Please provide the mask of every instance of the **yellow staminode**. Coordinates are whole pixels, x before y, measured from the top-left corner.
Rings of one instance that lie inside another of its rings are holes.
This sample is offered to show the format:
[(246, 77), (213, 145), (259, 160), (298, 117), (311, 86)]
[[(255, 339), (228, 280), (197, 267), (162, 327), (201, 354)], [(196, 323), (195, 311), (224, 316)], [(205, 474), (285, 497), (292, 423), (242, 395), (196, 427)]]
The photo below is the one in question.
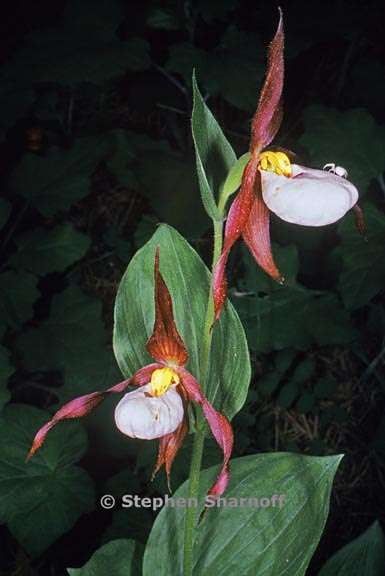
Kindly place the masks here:
[(283, 175), (287, 177), (290, 177), (292, 173), (291, 164), (289, 157), (284, 153), (279, 151), (275, 152), (271, 151), (265, 151), (260, 154), (259, 167), (263, 170), (273, 172), (279, 175)]
[(153, 396), (158, 397), (163, 395), (168, 390), (171, 385), (175, 384), (179, 384), (180, 380), (178, 375), (175, 371), (170, 368), (165, 367), (165, 368), (156, 369), (152, 374), (151, 379), (151, 391)]

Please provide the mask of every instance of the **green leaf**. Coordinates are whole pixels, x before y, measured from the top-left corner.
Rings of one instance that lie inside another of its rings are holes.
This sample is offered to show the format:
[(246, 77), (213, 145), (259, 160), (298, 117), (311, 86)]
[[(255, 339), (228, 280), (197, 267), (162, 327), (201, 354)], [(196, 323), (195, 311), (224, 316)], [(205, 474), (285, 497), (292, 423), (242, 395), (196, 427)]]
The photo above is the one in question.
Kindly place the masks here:
[(149, 510), (144, 508), (134, 508), (117, 510), (113, 514), (112, 521), (103, 535), (102, 542), (104, 543), (113, 541), (119, 538), (131, 538), (144, 544), (147, 540), (150, 529), (153, 522), (153, 516)]
[(224, 200), (224, 202), (240, 187), (244, 170), (246, 165), (250, 158), (250, 154), (251, 153), (247, 152), (240, 157), (231, 168), (227, 176), (224, 184), (222, 193)]
[[(154, 318), (154, 289), (153, 280), (155, 247), (160, 246), (160, 268), (172, 297), (176, 324), (190, 355), (188, 368), (199, 380), (200, 368), (201, 335), (203, 330), (210, 284), (209, 272), (197, 254), (182, 237), (172, 228), (166, 225), (161, 225), (152, 238), (132, 259), (121, 281), (115, 305), (114, 350), (119, 366), (126, 377), (132, 375), (134, 371), (152, 361), (145, 348), (146, 343), (153, 330)], [(213, 335), (211, 364), (209, 370), (207, 394), (209, 400), (230, 418), (240, 410), (246, 398), (250, 375), (250, 366), (247, 345), (242, 326), (233, 307), (228, 303), (219, 325), (215, 327)]]
[(295, 357), (295, 351), (290, 349), (284, 349), (277, 352), (274, 356), (274, 368), (272, 371), (262, 374), (258, 381), (258, 388), (264, 395), (272, 395), (277, 388), (281, 380), (285, 375), (285, 374), (290, 367)]
[(324, 567), (320, 571), (319, 576), (383, 576), (385, 563), (385, 539), (380, 524), (376, 521), (362, 534), (344, 547), (328, 560)]
[(383, 264), (385, 257), (385, 214), (381, 212), (373, 205), (365, 203), (364, 210), (367, 232), (366, 231), (367, 241), (358, 232), (355, 225), (353, 215), (346, 217), (339, 226), (339, 231), (341, 235), (341, 246), (336, 249), (336, 254), (342, 258), (342, 269), (338, 287), (346, 307), (353, 310), (365, 305), (384, 287), (385, 277), (385, 270)]
[(366, 107), (376, 115), (382, 111), (382, 104), (385, 99), (385, 86), (377, 80), (385, 76), (385, 67), (381, 60), (373, 58), (368, 54), (355, 58), (351, 63), (351, 67), (349, 75), (349, 82), (346, 83), (341, 97), (344, 103), (344, 107), (352, 107), (357, 106)]
[(190, 86), (194, 68), (198, 71), (200, 80), (206, 91), (211, 95), (220, 95), (233, 106), (250, 113), (255, 110), (257, 103), (257, 95), (265, 73), (265, 48), (256, 35), (248, 33), (230, 24), (223, 35), (217, 48), (209, 51), (198, 48), (190, 43), (184, 42), (171, 46), (169, 52), (170, 56), (166, 64), (166, 69), (182, 76), (186, 85)]
[[(31, 372), (40, 371), (61, 372), (65, 385), (52, 388), (52, 394), (56, 395), (59, 403), (55, 409), (75, 397), (97, 390), (105, 389), (122, 379), (111, 348), (107, 342), (107, 337), (102, 317), (102, 302), (97, 298), (88, 296), (73, 284), (61, 293), (53, 297), (49, 317), (37, 327), (27, 329), (15, 339), (15, 346), (23, 362), (23, 367)], [(113, 411), (118, 398), (114, 397), (106, 400), (97, 410), (84, 420), (85, 425), (89, 431), (92, 438), (98, 438), (97, 442), (91, 443), (94, 459), (102, 460), (113, 455), (117, 457), (126, 457), (131, 445), (124, 436), (119, 433), (113, 423)]]
[(113, 495), (116, 499), (120, 499), (126, 494), (135, 494), (139, 493), (141, 488), (138, 476), (134, 473), (132, 469), (127, 467), (108, 479), (105, 485), (105, 493)]
[(76, 286), (71, 286), (53, 298), (49, 317), (37, 328), (31, 328), (27, 330), (17, 338), (16, 345), (24, 360), (25, 367), (31, 371), (48, 370), (63, 371), (67, 379), (76, 378), (79, 382), (85, 378), (93, 383), (95, 390), (95, 381), (99, 383), (96, 387), (100, 387), (104, 375), (108, 367), (106, 360), (107, 356), (106, 336), (102, 318), (102, 304), (100, 300), (87, 295)]
[(66, 85), (88, 82), (100, 84), (113, 77), (123, 74), (129, 70), (136, 71), (149, 68), (151, 61), (149, 54), (149, 45), (147, 41), (141, 38), (132, 38), (123, 42), (114, 37), (108, 41), (102, 41), (88, 37), (73, 38), (71, 31), (64, 29), (49, 29), (32, 33), (27, 36), (23, 45), (3, 67), (3, 81), (19, 83), (21, 78), (26, 85), (50, 82)]
[(37, 228), (17, 238), (16, 241), (18, 248), (17, 252), (10, 257), (10, 264), (15, 267), (24, 269), (39, 275), (42, 275), (54, 272), (62, 272), (71, 265), (82, 258), (90, 247), (90, 238), (77, 231), (70, 224), (63, 224), (55, 227), (54, 229), (48, 230), (41, 228)]
[(258, 391), (265, 395), (270, 395), (274, 393), (278, 386), (281, 378), (280, 374), (274, 371), (263, 375), (258, 379)]
[[(244, 280), (240, 282), (240, 287), (247, 292), (260, 293), (265, 293), (269, 294), (278, 290), (280, 286), (258, 266), (253, 258), (247, 248), (243, 244), (242, 249), (242, 257), (245, 264), (245, 269)], [(273, 252), (275, 260), (285, 279), (285, 288), (298, 286), (296, 279), (299, 269), (299, 259), (297, 247), (294, 244), (282, 247), (277, 244), (273, 243)]]
[(314, 407), (315, 405), (315, 398), (313, 394), (309, 392), (304, 392), (306, 393), (302, 394), (298, 401), (296, 405), (296, 410), (297, 410), (302, 413), (307, 413), (311, 411)]
[(283, 248), (273, 246), (276, 262), (286, 279), (285, 285), (281, 286), (268, 277), (255, 263), (245, 249), (243, 254), (246, 266), (245, 280), (241, 287), (246, 289), (246, 294), (236, 293), (233, 298), (244, 324), (251, 349), (264, 353), (289, 347), (305, 350), (315, 343), (319, 345), (345, 344), (351, 341), (356, 335), (347, 312), (333, 293), (312, 291), (300, 285), (295, 280), (298, 268), (298, 255), (295, 247), (289, 246)]
[(69, 423), (51, 432), (49, 441), (26, 465), (25, 458), (36, 432), (49, 418), (49, 414), (30, 406), (12, 404), (6, 407), (0, 419), (0, 520), (6, 522), (12, 534), (33, 557), (37, 556), (45, 550), (60, 536), (70, 530), (81, 515), (92, 510), (94, 506), (94, 492), (91, 479), (85, 471), (74, 465), (84, 454), (87, 444), (85, 433), (78, 423)]
[(330, 376), (325, 376), (327, 377), (320, 378), (314, 388), (314, 393), (318, 398), (325, 399), (330, 399), (335, 393), (337, 389), (337, 383), (334, 378)]
[(11, 211), (11, 207), (10, 203), (6, 200), (2, 198), (0, 198), (0, 231), (6, 223), (8, 219), (9, 215)]
[(6, 271), (0, 275), (0, 322), (8, 325), (13, 328), (18, 327), (33, 316), (33, 305), (40, 294), (37, 288), (37, 277), (27, 272), (19, 271)]
[(205, 0), (198, 0), (194, 3), (194, 7), (197, 11), (207, 23), (211, 23), (214, 20), (226, 21), (227, 13), (233, 10), (237, 7), (238, 1), (236, 0), (211, 0), (209, 3)]
[(291, 380), (297, 382), (295, 383), (301, 384), (306, 383), (313, 375), (315, 370), (315, 366), (313, 358), (306, 358), (298, 364), (295, 369), (291, 377)]
[(122, 262), (127, 263), (131, 257), (133, 252), (132, 247), (132, 243), (128, 240), (121, 236), (117, 227), (109, 227), (103, 235), (103, 241), (110, 247), (114, 250), (115, 254), (119, 257)]
[[(233, 460), (230, 484), (219, 507), (210, 507), (195, 533), (193, 557), (194, 561), (194, 576), (213, 574), (247, 576), (253, 574), (265, 574), (303, 576), (321, 536), (329, 510), (329, 501), (333, 478), (341, 458), (337, 456), (323, 458), (284, 453), (274, 453), (249, 456)], [(156, 573), (160, 575), (178, 576), (182, 573), (184, 508), (168, 506), (162, 509), (155, 522), (146, 547), (143, 568), (144, 576)], [(203, 472), (200, 481), (200, 507), (203, 507), (203, 498), (218, 471), (216, 467)], [(187, 482), (175, 493), (174, 498), (187, 498), (188, 486)], [(278, 499), (270, 500), (273, 495), (285, 497), (281, 508)], [(252, 498), (250, 502), (241, 504), (240, 498)]]
[(356, 185), (360, 193), (365, 193), (371, 179), (376, 177), (383, 172), (385, 165), (384, 157), (382, 151), (385, 145), (385, 128), (378, 125), (366, 109), (354, 109), (342, 112), (335, 109), (319, 105), (311, 105), (304, 112), (305, 133), (300, 139), (300, 143), (304, 145), (309, 151), (312, 163), (315, 168), (321, 168), (327, 163), (332, 162), (345, 168), (349, 174), (348, 178)]
[[(188, 237), (195, 238), (206, 231), (209, 226), (209, 222), (201, 203), (195, 175), (193, 168), (193, 157), (186, 157), (171, 152), (146, 150), (140, 159), (135, 172), (140, 186), (140, 190), (144, 193), (160, 220), (166, 221), (177, 228)], [(190, 217), (194, 213), (194, 218)]]
[(43, 156), (31, 153), (25, 154), (10, 176), (8, 185), (12, 193), (20, 194), (46, 217), (51, 217), (59, 211), (68, 209), (75, 202), (83, 198), (89, 193), (90, 178), (98, 163), (110, 153), (111, 143), (111, 138), (109, 134), (107, 138), (86, 137), (77, 139), (72, 147), (68, 150), (52, 148)]
[(87, 563), (81, 568), (76, 569), (68, 567), (67, 571), (70, 576), (104, 576), (107, 574), (111, 576), (140, 576), (142, 573), (141, 566), (141, 562), (143, 551), (141, 546), (133, 540), (125, 539), (120, 539), (109, 542), (101, 547), (95, 552)]
[(146, 24), (150, 27), (155, 29), (166, 30), (179, 30), (180, 26), (177, 16), (175, 12), (166, 8), (153, 7), (147, 19)]
[(277, 352), (274, 356), (275, 371), (282, 377), (291, 366), (296, 355), (295, 351), (291, 349), (284, 349), (284, 350)]
[(312, 291), (301, 288), (282, 288), (267, 296), (259, 297), (245, 297), (236, 302), (236, 306), (243, 320), (251, 349), (256, 351), (265, 353), (275, 350), (281, 350), (287, 347), (292, 347), (302, 350), (306, 350), (314, 344), (323, 346), (330, 345), (346, 344), (350, 342), (357, 336), (351, 324), (349, 315), (335, 296), (331, 294), (317, 295), (312, 295)]
[(215, 198), (218, 198), (218, 193), (222, 186), (232, 165), (236, 162), (236, 156), (232, 148), (214, 117), (209, 109), (206, 105), (199, 91), (194, 73), (193, 78), (193, 88), (194, 102), (192, 116), (192, 131), (196, 154), (196, 161), (199, 184), (203, 203), (207, 213), (214, 220), (221, 220), (222, 217), (217, 208)]
[(135, 246), (138, 248), (142, 247), (152, 236), (156, 230), (156, 226), (159, 222), (152, 216), (148, 215), (144, 215), (139, 222), (135, 231), (134, 238), (135, 242)]
[(7, 382), (9, 378), (14, 371), (15, 370), (10, 360), (10, 354), (6, 347), (0, 345), (0, 412), (5, 405), (10, 399), (11, 395), (7, 387)]
[[(167, 494), (168, 488), (166, 474), (158, 473), (153, 480), (151, 478), (158, 451), (158, 445), (152, 442), (142, 443), (136, 461), (136, 467), (148, 482), (146, 494), (152, 495)], [(194, 438), (194, 434), (188, 434), (179, 450), (172, 467), (171, 482), (171, 487), (172, 491), (176, 490), (188, 477)], [(206, 438), (205, 443), (204, 462), (206, 467), (220, 465), (222, 461), (222, 454), (216, 442), (213, 438)], [(125, 489), (125, 493), (133, 494), (139, 493), (139, 490), (133, 491)], [(242, 420), (244, 416), (244, 410), (237, 416)], [(252, 416), (252, 425), (256, 421)], [(112, 489), (111, 492), (106, 492), (116, 495)]]
[(211, 88), (210, 92), (216, 92), (218, 89), (217, 81), (210, 82), (212, 67), (212, 54), (188, 42), (180, 43), (169, 46), (169, 57), (166, 63), (166, 69), (170, 72), (175, 73), (182, 77), (186, 86), (190, 88), (192, 85), (192, 77), (194, 69), (199, 70), (199, 75), (205, 86)]
[(128, 188), (138, 188), (138, 183), (133, 173), (129, 167), (129, 162), (132, 161), (135, 156), (135, 152), (132, 140), (132, 135), (126, 131), (120, 130), (116, 130), (111, 132), (109, 136), (112, 141), (112, 152), (106, 163), (108, 168), (114, 175), (120, 184)]
[(291, 381), (285, 384), (281, 389), (277, 399), (277, 402), (280, 407), (287, 409), (291, 406), (297, 397), (299, 392), (298, 386), (296, 382)]
[(265, 61), (266, 49), (258, 36), (240, 29), (231, 24), (226, 30), (215, 53), (215, 60), (212, 65), (211, 73), (215, 75), (221, 95), (232, 105), (251, 114), (255, 111), (258, 101), (258, 94), (262, 85), (266, 66)]

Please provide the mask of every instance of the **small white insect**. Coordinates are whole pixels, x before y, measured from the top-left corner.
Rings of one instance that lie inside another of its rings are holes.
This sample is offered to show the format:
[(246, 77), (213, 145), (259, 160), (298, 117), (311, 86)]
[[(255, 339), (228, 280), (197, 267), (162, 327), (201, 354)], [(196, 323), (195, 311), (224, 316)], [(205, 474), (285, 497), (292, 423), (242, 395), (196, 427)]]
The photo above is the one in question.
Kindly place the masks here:
[(325, 170), (344, 178), (347, 178), (348, 174), (348, 172), (344, 167), (338, 166), (334, 163), (328, 163), (323, 166), (323, 170)]

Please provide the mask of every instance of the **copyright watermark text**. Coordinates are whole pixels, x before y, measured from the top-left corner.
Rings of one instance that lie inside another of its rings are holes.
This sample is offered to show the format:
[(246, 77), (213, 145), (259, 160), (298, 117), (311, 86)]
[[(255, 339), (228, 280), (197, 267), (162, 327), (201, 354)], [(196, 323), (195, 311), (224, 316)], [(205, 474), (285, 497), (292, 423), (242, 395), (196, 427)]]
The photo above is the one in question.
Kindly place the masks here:
[[(166, 495), (163, 497), (141, 497), (137, 495), (125, 494), (120, 499), (116, 499), (113, 495), (105, 494), (100, 499), (101, 506), (105, 509), (112, 509), (116, 506), (123, 508), (148, 508), (155, 511), (163, 507), (176, 508), (198, 508), (199, 504), (198, 498), (187, 498), (173, 497)], [(274, 494), (268, 497), (222, 497), (206, 496), (204, 500), (205, 508), (255, 508), (259, 509), (274, 508), (282, 508), (286, 497), (282, 494)]]

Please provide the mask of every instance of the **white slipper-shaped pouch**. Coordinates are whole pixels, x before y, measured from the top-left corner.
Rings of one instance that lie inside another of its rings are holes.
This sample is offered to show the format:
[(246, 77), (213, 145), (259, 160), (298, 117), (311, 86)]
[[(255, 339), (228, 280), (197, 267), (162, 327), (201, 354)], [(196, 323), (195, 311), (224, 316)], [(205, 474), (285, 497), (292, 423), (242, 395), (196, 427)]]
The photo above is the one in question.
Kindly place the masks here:
[(171, 386), (165, 393), (158, 397), (151, 396), (152, 384), (148, 384), (126, 394), (119, 402), (115, 410), (115, 421), (118, 428), (122, 433), (130, 437), (149, 440), (162, 437), (167, 434), (174, 432), (184, 418), (184, 409), (181, 397), (177, 391), (175, 386)]
[(358, 201), (358, 192), (355, 186), (343, 177), (329, 171), (313, 169), (293, 164), (291, 166), (292, 172), (290, 177), (265, 170), (260, 170), (263, 199), (269, 209), (283, 220), (291, 223), (309, 226), (322, 226), (336, 222), (346, 214)]

